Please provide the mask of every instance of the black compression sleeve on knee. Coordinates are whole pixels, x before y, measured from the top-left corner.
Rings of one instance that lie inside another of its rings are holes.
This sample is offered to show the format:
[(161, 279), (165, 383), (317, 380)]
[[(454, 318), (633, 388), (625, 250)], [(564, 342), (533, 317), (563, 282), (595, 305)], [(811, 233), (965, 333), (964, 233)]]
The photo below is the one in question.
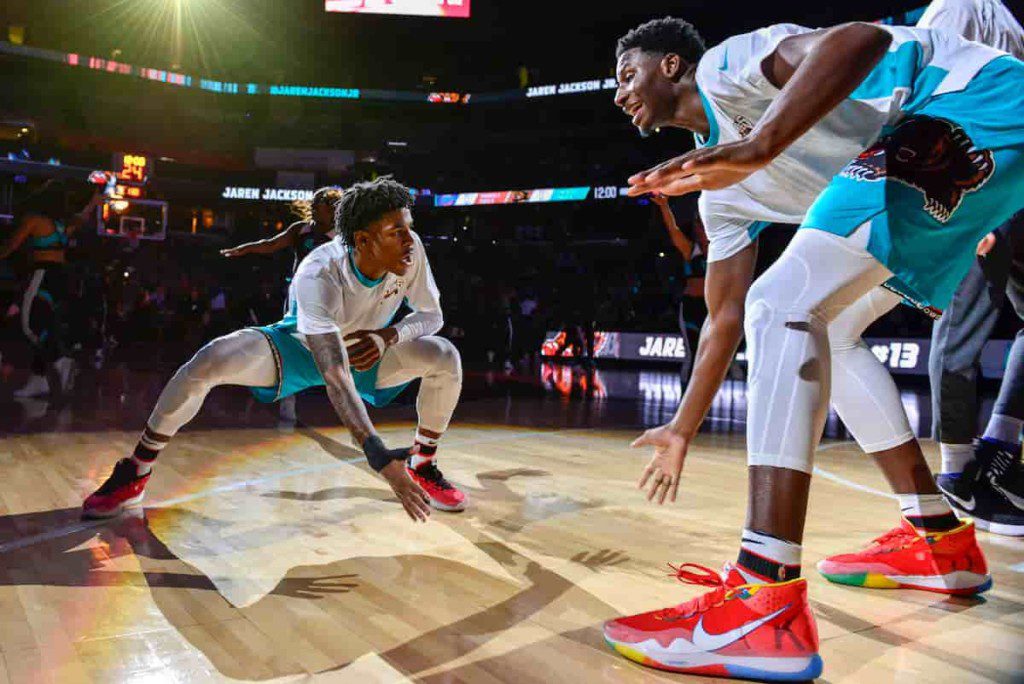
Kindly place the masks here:
[(368, 461), (372, 468), (377, 472), (379, 472), (392, 461), (399, 460), (405, 460), (409, 455), (409, 449), (387, 449), (379, 435), (372, 435), (364, 441), (362, 447)]

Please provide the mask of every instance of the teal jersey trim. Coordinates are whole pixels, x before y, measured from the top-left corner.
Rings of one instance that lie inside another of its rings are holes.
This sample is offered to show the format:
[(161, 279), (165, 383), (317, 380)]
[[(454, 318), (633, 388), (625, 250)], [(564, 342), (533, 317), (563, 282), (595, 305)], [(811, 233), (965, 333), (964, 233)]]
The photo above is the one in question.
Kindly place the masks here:
[(751, 240), (755, 240), (764, 229), (771, 225), (771, 222), (763, 221), (758, 221), (753, 223), (746, 229)]
[(695, 142), (697, 147), (713, 146), (718, 144), (719, 140), (719, 126), (710, 103), (698, 85), (697, 91), (702, 103), (703, 107), (709, 126), (709, 134), (706, 140), (695, 132), (694, 135)]
[[(271, 386), (249, 388), (254, 397), (261, 402), (270, 403), (312, 387), (324, 386), (325, 382), (310, 352), (293, 335), (295, 328), (294, 318), (290, 316), (276, 324), (254, 328), (263, 334), (272, 349), (277, 370), (277, 381)], [(406, 382), (396, 386), (380, 388), (376, 386), (380, 363), (365, 371), (349, 368), (357, 390), (363, 400), (374, 407), (383, 407), (392, 402), (410, 383)]]
[(922, 58), (921, 45), (914, 40), (903, 44), (894, 51), (887, 52), (855, 90), (850, 94), (849, 99), (866, 100), (890, 97), (898, 88), (913, 89), (921, 66)]
[(918, 111), (932, 100), (933, 94), (939, 85), (948, 75), (948, 70), (929, 65), (925, 67), (915, 80), (911, 97), (902, 107), (902, 111), (910, 113)]
[(383, 282), (385, 276), (375, 280), (366, 277), (358, 268), (355, 263), (351, 250), (348, 251), (348, 256), (352, 269), (360, 283), (367, 288), (371, 288), (375, 287)]
[(923, 53), (920, 43), (915, 42), (906, 42), (896, 50), (887, 53), (848, 98), (854, 100), (868, 100), (892, 97), (897, 90), (904, 89), (909, 92), (909, 98), (901, 105), (901, 112), (915, 112), (929, 102), (938, 86), (949, 74), (949, 70), (931, 65), (922, 65)]

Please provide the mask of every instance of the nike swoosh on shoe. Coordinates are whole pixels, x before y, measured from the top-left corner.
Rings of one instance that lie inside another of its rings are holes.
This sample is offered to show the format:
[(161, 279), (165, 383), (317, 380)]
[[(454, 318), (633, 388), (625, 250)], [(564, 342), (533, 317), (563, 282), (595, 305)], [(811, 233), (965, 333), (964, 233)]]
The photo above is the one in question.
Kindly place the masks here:
[(768, 622), (777, 617), (790, 608), (789, 603), (778, 610), (757, 620), (751, 621), (729, 631), (719, 634), (710, 634), (704, 630), (702, 616), (694, 630), (692, 646), (696, 652), (707, 652), (719, 650), (743, 638)]
[(1010, 502), (1014, 506), (1024, 512), (1024, 499), (1012, 493), (1004, 488), (993, 482), (991, 483), (993, 488)]

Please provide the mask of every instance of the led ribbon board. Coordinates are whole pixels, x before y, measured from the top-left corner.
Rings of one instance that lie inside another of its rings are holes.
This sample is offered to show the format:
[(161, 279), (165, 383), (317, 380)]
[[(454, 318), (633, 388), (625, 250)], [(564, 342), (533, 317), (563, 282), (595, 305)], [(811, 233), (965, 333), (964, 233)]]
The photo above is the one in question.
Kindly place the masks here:
[(587, 198), (591, 190), (590, 186), (552, 188), (525, 190), (513, 190), (482, 192), (473, 192), (435, 195), (434, 202), (435, 207), (468, 206), (503, 204), (560, 202), (569, 201), (581, 201)]

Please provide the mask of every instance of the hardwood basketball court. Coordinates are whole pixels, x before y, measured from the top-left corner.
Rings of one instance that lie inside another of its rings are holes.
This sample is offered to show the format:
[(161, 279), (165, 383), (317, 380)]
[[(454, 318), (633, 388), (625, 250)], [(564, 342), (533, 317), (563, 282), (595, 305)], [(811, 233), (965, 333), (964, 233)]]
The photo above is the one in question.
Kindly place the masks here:
[[(472, 401), (446, 437), (439, 458), (446, 475), (468, 492), (471, 507), (461, 515), (435, 512), (429, 524), (412, 524), (340, 428), (186, 430), (160, 457), (144, 509), (108, 523), (78, 521), (81, 498), (106, 477), (114, 460), (131, 449), (138, 433), (102, 431), (12, 435), (0, 443), (0, 562), (0, 683), (275, 681), (371, 682), (643, 682), (702, 681), (643, 668), (616, 655), (603, 642), (599, 625), (608, 618), (680, 602), (705, 590), (670, 578), (667, 562), (695, 562), (715, 567), (734, 558), (745, 509), (746, 483), (742, 434), (701, 435), (690, 453), (679, 503), (660, 507), (647, 503), (634, 486), (644, 455), (627, 448), (637, 429), (606, 429), (593, 419), (570, 421), (587, 427), (511, 427), (509, 414), (528, 410), (527, 401)], [(813, 568), (822, 556), (857, 547), (896, 524), (896, 506), (870, 460), (848, 441), (824, 443), (811, 496), (804, 555), (828, 682), (1014, 682), (1024, 677), (1024, 542), (980, 533), (996, 585), (981, 598), (951, 598), (925, 592), (868, 590), (828, 584)], [(381, 423), (385, 439), (406, 442), (412, 428), (407, 411)], [(535, 424), (556, 425), (559, 421), (538, 410)], [(934, 443), (925, 442), (929, 458), (938, 458)], [(582, 405), (576, 418), (595, 412)]]

